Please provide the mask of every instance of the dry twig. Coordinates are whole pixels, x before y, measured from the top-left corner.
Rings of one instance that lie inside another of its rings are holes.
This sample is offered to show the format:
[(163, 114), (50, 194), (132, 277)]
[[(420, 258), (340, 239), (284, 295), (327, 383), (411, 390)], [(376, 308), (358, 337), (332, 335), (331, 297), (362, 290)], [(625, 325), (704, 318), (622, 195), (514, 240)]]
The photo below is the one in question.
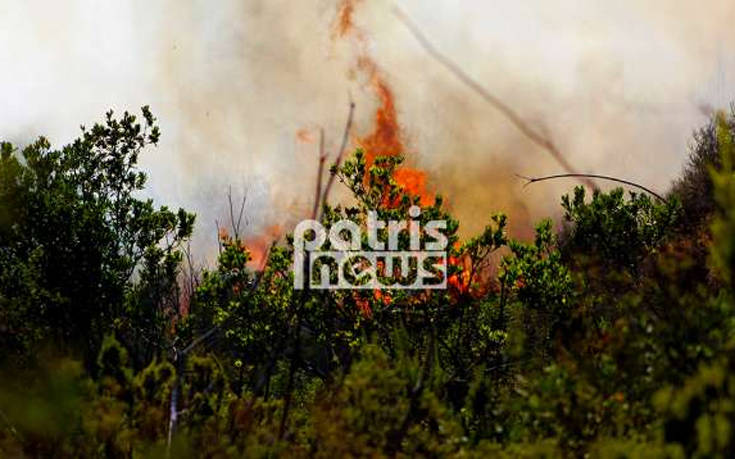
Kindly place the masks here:
[(325, 150), (324, 145), (324, 129), (320, 127), (319, 157), (319, 160), (317, 176), (317, 182), (316, 187), (314, 204), (311, 218), (315, 219), (317, 215), (319, 207), (322, 189), (322, 180), (324, 165), (326, 158)]
[(355, 107), (355, 103), (351, 100), (350, 100), (348, 116), (346, 122), (341, 145), (330, 172), (330, 175), (322, 195), (321, 207), (323, 209), (327, 202), (330, 191), (335, 179), (336, 174), (331, 172), (337, 170), (340, 166), (343, 159), (349, 138), (349, 135), (353, 121)]
[(597, 174), (575, 173), (564, 173), (562, 174), (557, 174), (539, 177), (529, 177), (516, 174), (516, 176), (527, 181), (524, 187), (534, 183), (549, 180), (563, 178), (591, 178), (611, 181), (624, 184), (644, 191), (655, 197), (664, 203), (668, 202), (667, 199), (650, 189), (644, 186), (634, 182), (610, 176)]

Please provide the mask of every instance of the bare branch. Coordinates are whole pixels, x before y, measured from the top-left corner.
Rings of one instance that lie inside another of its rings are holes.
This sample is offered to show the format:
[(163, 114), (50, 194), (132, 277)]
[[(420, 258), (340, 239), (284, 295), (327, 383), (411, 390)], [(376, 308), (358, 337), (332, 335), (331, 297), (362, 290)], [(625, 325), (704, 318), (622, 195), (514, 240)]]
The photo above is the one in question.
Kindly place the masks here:
[(186, 295), (187, 313), (191, 313), (191, 300), (199, 283), (199, 277), (195, 268), (191, 248), (191, 242), (187, 240), (187, 245), (183, 251), (186, 256), (186, 272), (184, 272), (182, 268), (182, 274), (186, 279), (182, 278), (182, 282), (184, 289), (184, 295)]
[[(335, 171), (339, 168), (343, 159), (349, 137), (349, 135), (353, 121), (355, 107), (355, 103), (350, 98), (349, 110), (341, 145), (334, 162), (333, 166), (332, 166)], [(331, 173), (322, 195), (322, 204), (321, 202), (322, 209), (327, 203), (328, 197), (336, 175), (335, 173)]]
[[(237, 223), (237, 231), (239, 232), (240, 227), (242, 219), (244, 212), (244, 208), (246, 203), (247, 197), (247, 190), (244, 191), (243, 196), (241, 203), (241, 206), (239, 212)], [(247, 220), (246, 222), (246, 226), (248, 224)]]
[(234, 214), (232, 198), (232, 189), (231, 184), (228, 188), (227, 199), (228, 199), (230, 219), (230, 224), (233, 230), (234, 235), (235, 239), (239, 239), (234, 217)]
[[(521, 133), (534, 143), (548, 152), (559, 164), (565, 170), (570, 173), (578, 173), (566, 159), (554, 143), (538, 130), (533, 128), (514, 110), (502, 100), (488, 91), (471, 77), (458, 65), (438, 51), (406, 13), (396, 6), (393, 6), (393, 13), (406, 27), (428, 54), (448, 70), (463, 83), (471, 89), (508, 119)], [(580, 176), (581, 181), (588, 186), (594, 187), (592, 181), (585, 177)]]
[(216, 234), (217, 242), (218, 254), (221, 254), (222, 250), (221, 239), (220, 235), (221, 235), (219, 222), (216, 218), (215, 220)]
[(663, 196), (644, 186), (634, 182), (610, 176), (596, 174), (574, 173), (566, 173), (562, 174), (557, 174), (539, 177), (529, 177), (516, 174), (516, 176), (527, 181), (524, 187), (534, 183), (549, 180), (563, 178), (591, 178), (611, 181), (627, 185), (644, 191), (655, 197), (664, 203), (669, 202)]
[[(172, 348), (176, 370), (174, 378), (174, 384), (171, 392), (169, 404), (169, 422), (167, 440), (167, 457), (170, 457), (172, 439), (176, 432), (178, 417), (182, 412), (178, 410), (178, 405), (180, 386), (180, 378), (186, 366), (186, 356), (199, 345), (206, 345), (208, 339), (216, 339), (216, 334), (221, 328), (223, 324), (216, 324), (190, 342), (187, 346), (180, 350), (174, 345)], [(253, 282), (253, 284), (250, 289), (251, 294), (256, 289), (263, 274)]]
[(319, 160), (314, 204), (312, 212), (312, 219), (316, 218), (319, 208), (320, 201), (322, 189), (322, 180), (324, 165), (326, 158), (325, 150), (324, 145), (324, 129), (320, 127), (319, 157)]

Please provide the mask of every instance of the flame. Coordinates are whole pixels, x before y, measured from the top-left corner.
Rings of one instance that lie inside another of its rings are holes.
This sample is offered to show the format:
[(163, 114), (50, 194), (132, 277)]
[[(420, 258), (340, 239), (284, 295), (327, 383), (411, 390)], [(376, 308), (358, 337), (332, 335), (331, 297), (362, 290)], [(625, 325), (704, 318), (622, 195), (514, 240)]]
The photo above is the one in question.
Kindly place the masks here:
[[(389, 84), (375, 62), (366, 50), (364, 34), (356, 28), (353, 17), (356, 5), (362, 0), (342, 0), (339, 4), (333, 37), (345, 38), (352, 37), (357, 45), (357, 70), (367, 77), (369, 84), (379, 103), (374, 115), (373, 127), (368, 134), (357, 138), (355, 142), (365, 153), (366, 166), (368, 170), (378, 156), (398, 156), (406, 153), (402, 130), (398, 120), (394, 94)], [(393, 179), (404, 192), (412, 196), (418, 196), (421, 206), (429, 206), (434, 203), (435, 195), (427, 188), (427, 177), (425, 172), (408, 166), (403, 165), (394, 171)], [(372, 311), (369, 300), (357, 296), (355, 302), (365, 318), (372, 318)], [(373, 293), (374, 300), (385, 305), (390, 305), (393, 300), (390, 294), (375, 289)], [(385, 206), (391, 206), (391, 202), (384, 202)]]
[(376, 289), (375, 291), (374, 289), (374, 296), (375, 300), (382, 302), (385, 305), (390, 305), (392, 302), (392, 297), (389, 292), (384, 292), (380, 290)]
[(448, 256), (448, 265), (461, 268), (461, 271), (453, 274), (448, 277), (447, 281), (453, 292), (453, 296), (456, 297), (461, 296), (469, 292), (471, 288), (471, 261), (467, 255), (462, 250), (460, 242), (455, 242), (453, 249), (453, 253)]
[(248, 264), (249, 268), (261, 271), (264, 269), (269, 249), (272, 243), (280, 238), (283, 233), (283, 229), (279, 224), (269, 226), (263, 233), (245, 238), (244, 243), (250, 254), (251, 258)]
[(458, 267), (459, 271), (450, 275), (447, 280), (453, 298), (457, 299), (464, 296), (468, 296), (474, 298), (480, 298), (484, 296), (492, 289), (496, 289), (499, 287), (492, 280), (497, 268), (493, 265), (479, 266), (475, 266), (472, 259), (460, 242), (456, 242), (453, 247), (453, 251), (448, 257), (447, 261), (449, 266)]
[(373, 315), (372, 309), (368, 300), (359, 295), (355, 294), (354, 293), (353, 297), (358, 308), (363, 317), (367, 319), (371, 319)]
[[(402, 132), (398, 119), (394, 93), (375, 62), (367, 52), (364, 46), (360, 46), (357, 59), (357, 69), (368, 77), (369, 83), (379, 102), (374, 117), (374, 124), (371, 132), (363, 137), (358, 138), (356, 142), (365, 152), (366, 164), (369, 168), (377, 156), (397, 156), (406, 153)], [(419, 196), (421, 204), (425, 206), (433, 205), (434, 199), (434, 193), (428, 190), (426, 173), (420, 170), (403, 165), (396, 170), (393, 177), (397, 184), (407, 193), (414, 196)], [(355, 7), (359, 0), (342, 0), (339, 6), (335, 28), (336, 35), (343, 38), (350, 35), (354, 36), (360, 45), (364, 40), (364, 36), (356, 29), (353, 19)]]
[(218, 227), (218, 239), (223, 242), (229, 239), (229, 234), (226, 228), (222, 227)]
[(334, 32), (338, 37), (342, 38), (355, 31), (353, 17), (355, 6), (361, 0), (343, 0), (339, 3), (336, 24), (335, 22)]
[(374, 62), (366, 56), (362, 56), (358, 61), (358, 68), (370, 76), (370, 83), (380, 103), (374, 115), (374, 125), (371, 133), (357, 140), (359, 144), (365, 151), (368, 167), (378, 155), (395, 156), (403, 153), (404, 147), (401, 137), (401, 130), (398, 122), (393, 93), (388, 84), (380, 74)]

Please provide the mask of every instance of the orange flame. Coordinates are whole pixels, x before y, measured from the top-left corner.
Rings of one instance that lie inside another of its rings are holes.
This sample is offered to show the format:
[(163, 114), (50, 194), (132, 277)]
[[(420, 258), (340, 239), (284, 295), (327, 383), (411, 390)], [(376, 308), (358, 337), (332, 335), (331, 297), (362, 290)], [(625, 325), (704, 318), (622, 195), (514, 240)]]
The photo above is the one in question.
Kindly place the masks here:
[(353, 297), (356, 303), (358, 309), (364, 318), (371, 319), (373, 315), (372, 309), (368, 300), (364, 298), (359, 295), (355, 294)]
[(341, 0), (338, 7), (337, 19), (334, 28), (334, 32), (338, 37), (342, 38), (355, 31), (353, 16), (355, 8), (355, 4), (361, 0)]
[[(374, 60), (367, 52), (365, 46), (358, 46), (357, 70), (366, 75), (379, 103), (374, 116), (374, 124), (371, 131), (366, 135), (356, 139), (356, 144), (363, 149), (368, 170), (377, 156), (398, 156), (406, 153), (401, 129), (395, 104), (395, 96), (390, 86), (383, 76)], [(421, 205), (428, 206), (434, 204), (434, 194), (427, 189), (426, 175), (423, 171), (403, 165), (394, 171), (393, 179), (409, 195), (419, 197)], [(353, 17), (356, 5), (362, 0), (343, 0), (339, 3), (333, 37), (345, 38), (351, 35), (359, 45), (364, 45), (365, 36), (355, 27)], [(372, 310), (367, 299), (356, 297), (358, 307), (366, 318), (372, 317)], [(373, 292), (374, 300), (389, 306), (393, 300), (389, 294), (377, 290)], [(389, 207), (392, 203), (385, 202)]]
[(448, 277), (447, 281), (456, 296), (460, 296), (470, 292), (471, 286), (471, 266), (468, 257), (462, 255), (458, 256), (454, 256), (450, 255), (448, 258), (448, 264), (451, 266), (461, 267), (462, 270), (458, 273), (453, 274)]
[[(371, 132), (365, 136), (357, 139), (357, 143), (365, 152), (366, 164), (369, 168), (377, 156), (396, 156), (406, 153), (402, 137), (402, 132), (398, 119), (393, 92), (372, 57), (365, 51), (364, 47), (360, 47), (356, 68), (368, 77), (372, 88), (380, 103), (374, 115), (374, 125)], [(395, 171), (394, 178), (398, 185), (410, 195), (419, 196), (421, 204), (427, 206), (434, 203), (434, 194), (427, 189), (427, 181), (425, 172), (406, 166), (402, 166)], [(351, 34), (360, 42), (365, 39), (354, 26), (353, 16), (356, 4), (360, 0), (343, 0), (339, 5), (335, 29), (338, 37), (345, 37)]]
[(245, 238), (244, 243), (250, 253), (251, 259), (248, 263), (249, 267), (256, 270), (263, 270), (265, 266), (266, 260), (270, 246), (274, 241), (278, 240), (283, 233), (283, 230), (281, 226), (276, 224), (268, 227), (263, 233)]
[(481, 267), (473, 266), (473, 261), (469, 255), (462, 247), (463, 246), (458, 241), (454, 245), (454, 253), (448, 256), (448, 265), (460, 268), (459, 272), (450, 275), (447, 280), (452, 295), (455, 299), (467, 295), (474, 298), (479, 298), (485, 295), (493, 288), (497, 288), (490, 279), (495, 271), (491, 266), (485, 266)]

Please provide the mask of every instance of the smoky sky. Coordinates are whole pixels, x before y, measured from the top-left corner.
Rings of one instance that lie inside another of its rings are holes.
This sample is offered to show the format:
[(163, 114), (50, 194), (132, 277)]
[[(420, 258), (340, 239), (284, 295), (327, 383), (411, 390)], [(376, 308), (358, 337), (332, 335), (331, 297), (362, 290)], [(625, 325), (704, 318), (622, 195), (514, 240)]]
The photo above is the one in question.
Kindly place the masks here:
[[(337, 9), (336, 0), (131, 1), (127, 2), (3, 0), (0, 5), (0, 137), (21, 145), (42, 134), (59, 146), (78, 134), (78, 126), (99, 120), (107, 109), (134, 110), (148, 103), (159, 119), (163, 134), (160, 144), (141, 158), (150, 179), (146, 193), (161, 204), (186, 207), (199, 214), (195, 243), (201, 255), (215, 251), (215, 221), (228, 222), (226, 191), (231, 187), (236, 200), (246, 193), (247, 232), (257, 233), (272, 224), (288, 225), (310, 213), (317, 170), (318, 129), (325, 129), (327, 152), (334, 154), (339, 144), (350, 98), (357, 104), (353, 135), (369, 132), (377, 101), (355, 68), (355, 42), (335, 39), (332, 27)], [(441, 51), (550, 138), (578, 170), (620, 176), (664, 191), (683, 165), (693, 129), (705, 122), (708, 110), (726, 107), (735, 96), (735, 4), (730, 0), (622, 0), (613, 2), (600, 0), (413, 0), (397, 2)], [(392, 2), (364, 0), (356, 6), (355, 23), (365, 38), (365, 46), (393, 90), (410, 163), (426, 171), (432, 188), (444, 195), (468, 234), (482, 227), (494, 211), (508, 212), (519, 234), (537, 218), (558, 214), (559, 195), (575, 185), (574, 181), (537, 184), (524, 189), (514, 174), (535, 175), (559, 172), (559, 166), (518, 132), (505, 118), (431, 59), (391, 12)]]

